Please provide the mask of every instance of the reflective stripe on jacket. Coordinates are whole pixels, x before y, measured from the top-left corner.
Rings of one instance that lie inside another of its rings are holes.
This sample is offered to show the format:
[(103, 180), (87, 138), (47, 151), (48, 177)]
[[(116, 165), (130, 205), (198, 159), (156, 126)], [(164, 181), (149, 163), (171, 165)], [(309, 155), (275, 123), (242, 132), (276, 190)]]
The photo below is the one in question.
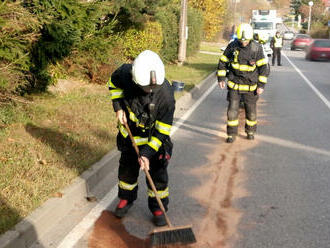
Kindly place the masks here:
[[(140, 154), (149, 158), (150, 159), (160, 148), (166, 140), (170, 136), (175, 106), (174, 92), (172, 87), (166, 79), (162, 85), (156, 90), (154, 90), (153, 95), (145, 93), (139, 86), (132, 81), (131, 71), (132, 65), (130, 64), (124, 64), (113, 73), (107, 84), (110, 92), (114, 110), (115, 112), (121, 109), (125, 111), (128, 124), (136, 143), (140, 149)], [(118, 123), (119, 132), (124, 138), (129, 140), (128, 132), (124, 126)], [(154, 104), (154, 111), (150, 111), (150, 103)], [(130, 141), (126, 143), (131, 147)]]
[[(227, 78), (232, 83), (228, 83), (228, 88), (233, 89), (231, 90), (249, 91), (254, 88), (255, 89), (258, 87), (263, 88), (267, 82), (267, 78), (269, 74), (269, 69), (267, 60), (264, 55), (262, 47), (260, 44), (252, 40), (249, 45), (243, 48), (238, 40), (233, 42), (229, 43), (223, 54), (219, 59), (217, 76), (218, 78), (218, 82), (223, 81)], [(233, 83), (235, 86), (231, 87)]]

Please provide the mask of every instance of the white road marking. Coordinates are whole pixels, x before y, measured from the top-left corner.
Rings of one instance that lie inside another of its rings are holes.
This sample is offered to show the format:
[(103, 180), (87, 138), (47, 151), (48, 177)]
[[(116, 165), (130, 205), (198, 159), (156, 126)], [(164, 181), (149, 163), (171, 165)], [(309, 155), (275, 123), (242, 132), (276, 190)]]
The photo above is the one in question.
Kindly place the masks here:
[(192, 113), (200, 104), (213, 90), (217, 85), (218, 85), (216, 81), (209, 89), (205, 92), (204, 93), (192, 106), (175, 124), (172, 128), (171, 133), (172, 136), (188, 118)]
[[(74, 246), (89, 229), (90, 229), (102, 212), (104, 210), (114, 201), (117, 196), (117, 184), (110, 191), (83, 219), (80, 223), (77, 224), (71, 231), (62, 241), (56, 248), (69, 248)], [(212, 91), (218, 84), (215, 82), (192, 106), (174, 125), (171, 132), (172, 136), (179, 128), (189, 117), (192, 113), (200, 104)]]
[(307, 85), (311, 87), (312, 89), (320, 99), (324, 102), (326, 106), (330, 109), (330, 102), (324, 96), (311, 82), (300, 70), (284, 53), (282, 53), (289, 62), (300, 75), (304, 80), (307, 84)]
[(263, 135), (258, 135), (258, 137), (257, 139), (262, 141), (265, 142), (276, 145), (293, 149), (298, 151), (298, 150), (315, 153), (321, 155), (327, 156), (330, 157), (330, 151), (309, 146), (295, 142), (287, 140), (282, 139), (275, 137)]
[(84, 217), (82, 221), (75, 226), (72, 230), (62, 241), (58, 246), (58, 248), (69, 248), (74, 246), (88, 230), (94, 223), (99, 216), (100, 216), (101, 212), (107, 208), (112, 201), (116, 198), (117, 194), (117, 185), (110, 190), (110, 191), (88, 214)]

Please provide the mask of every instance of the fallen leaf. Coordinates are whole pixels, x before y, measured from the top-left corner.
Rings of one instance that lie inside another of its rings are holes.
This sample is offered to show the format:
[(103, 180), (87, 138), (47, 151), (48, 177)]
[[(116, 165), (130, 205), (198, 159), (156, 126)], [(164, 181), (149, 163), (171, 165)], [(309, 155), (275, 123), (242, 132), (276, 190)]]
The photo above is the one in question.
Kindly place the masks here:
[(56, 194), (55, 192), (53, 196), (58, 198), (62, 198), (63, 194), (60, 192), (56, 192)]
[(43, 165), (46, 165), (47, 164), (46, 160), (39, 160), (39, 163)]
[(92, 202), (96, 202), (97, 200), (98, 199), (94, 196), (87, 196), (86, 199), (87, 201)]

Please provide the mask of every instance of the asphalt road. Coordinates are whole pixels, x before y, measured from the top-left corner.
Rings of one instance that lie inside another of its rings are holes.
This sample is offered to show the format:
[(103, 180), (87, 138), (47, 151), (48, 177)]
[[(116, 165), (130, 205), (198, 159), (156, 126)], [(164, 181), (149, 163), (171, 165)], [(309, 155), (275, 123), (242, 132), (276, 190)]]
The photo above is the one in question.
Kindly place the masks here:
[[(246, 140), (244, 130), (244, 114), (242, 110), (240, 121), (239, 138), (232, 144), (225, 144), (225, 136), (226, 110), (227, 106), (226, 93), (217, 87), (212, 88), (197, 101), (177, 123), (176, 131), (172, 136), (174, 144), (174, 152), (169, 169), (170, 179), (170, 195), (169, 216), (175, 226), (192, 224), (198, 243), (189, 247), (208, 248), (228, 247), (243, 248), (271, 247), (286, 248), (290, 247), (323, 248), (330, 247), (330, 197), (329, 193), (330, 179), (330, 134), (329, 130), (330, 116), (330, 62), (307, 62), (302, 51), (285, 51), (282, 59), (283, 67), (271, 67), (271, 74), (265, 91), (258, 101), (258, 132), (254, 141)], [(148, 233), (154, 228), (151, 222), (151, 216), (147, 208), (147, 200), (144, 175), (141, 173), (138, 199), (127, 216), (121, 220), (114, 218), (111, 212), (117, 202), (115, 198), (116, 187), (109, 189), (111, 195), (106, 202), (101, 200), (100, 213), (93, 218), (86, 218), (93, 222), (88, 229), (78, 228), (73, 235), (68, 234), (62, 243), (58, 240), (48, 244), (44, 243), (42, 247), (71, 247), (88, 248), (111, 247), (117, 248), (126, 247), (146, 247)], [(116, 172), (109, 179), (116, 185)], [(116, 156), (112, 166), (116, 167)], [(68, 216), (66, 223), (71, 223)]]
[(250, 195), (235, 202), (236, 206), (244, 212), (238, 230), (240, 237), (235, 247), (253, 248), (260, 247), (294, 247), (323, 248), (330, 247), (330, 197), (329, 193), (330, 163), (330, 134), (329, 130), (330, 116), (330, 81), (329, 77), (330, 63), (326, 62), (312, 62), (304, 60), (304, 51), (284, 51), (289, 59), (305, 77), (305, 80), (287, 59), (283, 57), (283, 67), (272, 67), (272, 72), (267, 90), (263, 96), (264, 102), (258, 110), (265, 114), (260, 120), (265, 120), (267, 124), (259, 126), (259, 130), (262, 140), (257, 146), (245, 153), (248, 162), (243, 170), (247, 174), (246, 188)]

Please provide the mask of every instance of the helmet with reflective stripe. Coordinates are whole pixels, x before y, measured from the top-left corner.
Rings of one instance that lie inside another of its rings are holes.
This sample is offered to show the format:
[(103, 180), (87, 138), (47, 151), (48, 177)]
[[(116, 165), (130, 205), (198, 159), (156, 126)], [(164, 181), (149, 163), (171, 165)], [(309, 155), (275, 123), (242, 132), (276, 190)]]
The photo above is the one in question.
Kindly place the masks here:
[(259, 42), (264, 44), (265, 43), (269, 40), (269, 35), (266, 33), (259, 33)]
[(133, 81), (137, 84), (143, 87), (156, 86), (162, 85), (165, 79), (165, 68), (163, 63), (159, 56), (154, 52), (149, 50), (145, 50), (138, 55), (135, 59), (132, 66), (132, 71)]
[(246, 23), (243, 23), (239, 25), (237, 29), (237, 38), (240, 40), (249, 40), (253, 39), (253, 30), (251, 25)]

